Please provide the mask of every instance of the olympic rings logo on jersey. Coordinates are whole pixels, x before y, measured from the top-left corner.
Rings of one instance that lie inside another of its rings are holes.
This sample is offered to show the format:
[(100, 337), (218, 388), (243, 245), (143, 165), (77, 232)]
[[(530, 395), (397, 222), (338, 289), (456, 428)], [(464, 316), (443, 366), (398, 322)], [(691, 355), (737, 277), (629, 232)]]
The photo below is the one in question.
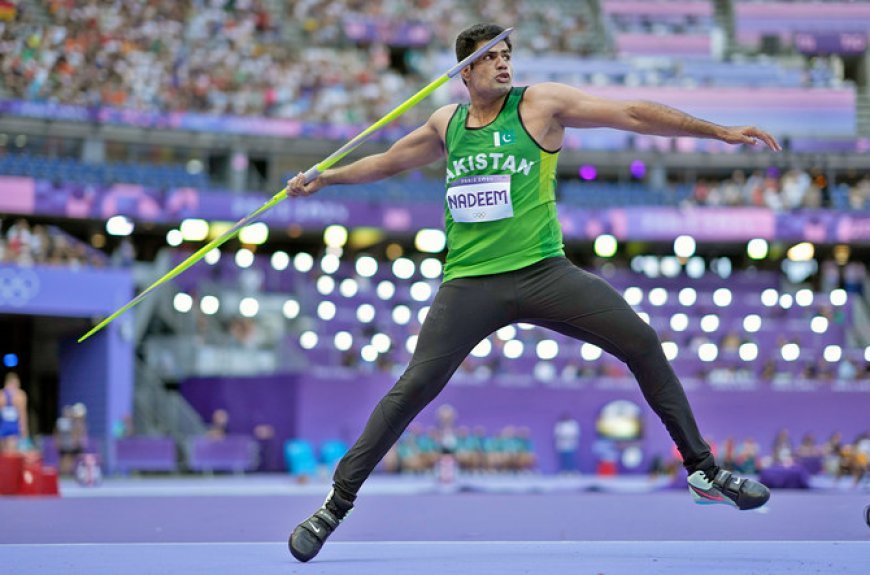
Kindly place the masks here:
[(40, 281), (37, 275), (32, 270), (11, 268), (4, 268), (0, 270), (0, 305), (9, 305), (13, 307), (22, 307), (30, 301), (34, 299), (39, 292), (40, 288)]

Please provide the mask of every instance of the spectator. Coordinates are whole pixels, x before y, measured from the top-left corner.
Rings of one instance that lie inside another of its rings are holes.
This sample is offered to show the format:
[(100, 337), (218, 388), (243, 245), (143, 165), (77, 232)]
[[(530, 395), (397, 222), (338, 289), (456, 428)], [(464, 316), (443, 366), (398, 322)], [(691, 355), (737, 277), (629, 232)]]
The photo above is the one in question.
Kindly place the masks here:
[(579, 424), (572, 416), (565, 411), (559, 418), (554, 427), (553, 434), (558, 460), (558, 471), (561, 473), (573, 473), (577, 471), (577, 453), (581, 432)]
[(225, 438), (227, 434), (229, 416), (227, 411), (223, 409), (215, 409), (212, 414), (210, 425), (207, 431), (207, 436), (212, 439), (217, 440), (221, 440)]
[(27, 394), (21, 388), (21, 383), (18, 375), (14, 372), (7, 372), (4, 379), (4, 385), (0, 394), (0, 453), (6, 453), (18, 451), (19, 443), (29, 440), (28, 425), (28, 401)]
[(78, 403), (74, 405), (67, 405), (62, 408), (60, 417), (56, 420), (54, 434), (59, 456), (59, 473), (63, 475), (69, 475), (73, 473), (77, 459), (85, 452), (88, 442), (88, 436), (86, 420), (87, 411), (83, 403)]

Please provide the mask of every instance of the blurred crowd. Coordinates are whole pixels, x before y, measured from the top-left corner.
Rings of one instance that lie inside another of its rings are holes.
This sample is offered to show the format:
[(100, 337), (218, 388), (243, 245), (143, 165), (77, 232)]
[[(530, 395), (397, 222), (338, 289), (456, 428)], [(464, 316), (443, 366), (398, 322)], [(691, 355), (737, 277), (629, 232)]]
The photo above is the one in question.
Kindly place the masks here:
[(412, 424), (385, 456), (381, 466), (382, 471), (389, 473), (422, 474), (430, 472), (451, 473), (443, 468), (449, 466), (459, 471), (473, 473), (512, 472), (529, 472), (535, 469), (537, 462), (533, 445), (530, 438), (530, 430), (526, 427), (506, 426), (494, 435), (489, 435), (483, 426), (456, 426), (457, 412), (450, 404), (442, 404), (436, 412), (436, 425), (426, 428), (417, 424)]
[(794, 168), (782, 172), (775, 168), (759, 170), (747, 175), (743, 170), (736, 170), (728, 178), (721, 180), (700, 179), (695, 183), (692, 195), (686, 202), (691, 205), (712, 206), (743, 206), (766, 207), (776, 211), (785, 211), (806, 208), (831, 208), (861, 210), (870, 206), (870, 174), (849, 174), (839, 183), (829, 183), (824, 173), (815, 168), (808, 171), (800, 168)]
[(39, 224), (32, 225), (25, 218), (16, 219), (4, 232), (2, 222), (0, 220), (0, 263), (11, 263), (23, 266), (29, 266), (33, 264), (75, 267), (85, 266), (102, 267), (106, 265), (105, 256), (56, 228)]
[[(813, 433), (804, 433), (798, 443), (793, 442), (789, 428), (782, 428), (775, 435), (769, 450), (763, 450), (756, 438), (749, 437), (738, 441), (730, 437), (719, 443), (707, 437), (713, 453), (723, 468), (741, 474), (757, 475), (766, 470), (775, 470), (799, 472), (805, 481), (810, 476), (828, 477), (835, 484), (844, 484), (847, 480), (852, 486), (859, 487), (870, 472), (870, 433), (865, 432), (857, 435), (852, 442), (844, 441), (842, 433), (834, 431), (825, 441), (819, 442)], [(659, 458), (653, 464), (652, 473), (676, 474), (682, 464), (679, 454), (675, 448), (666, 462)]]
[[(409, 97), (421, 83), (419, 53), (395, 54), (384, 42), (349, 38), (344, 28), (354, 22), (372, 22), (383, 38), (400, 21), (422, 22), (434, 41), (427, 45), (438, 49), (452, 45), (454, 33), (477, 18), (511, 18), (524, 10), (524, 0), (459, 3), (449, 0), (417, 0), (412, 7), (387, 1), (297, 1), (288, 3), (285, 17), (278, 23), (262, 0), (159, 0), (143, 3), (114, 0), (50, 0), (21, 8), (17, 19), (0, 23), (0, 65), (6, 90), (15, 98), (90, 106), (107, 105), (150, 111), (190, 111), (217, 114), (258, 115), (336, 123), (355, 123), (385, 115), (399, 97)], [(529, 23), (548, 34), (530, 34), (532, 50), (577, 50), (586, 21), (551, 8), (533, 10)]]

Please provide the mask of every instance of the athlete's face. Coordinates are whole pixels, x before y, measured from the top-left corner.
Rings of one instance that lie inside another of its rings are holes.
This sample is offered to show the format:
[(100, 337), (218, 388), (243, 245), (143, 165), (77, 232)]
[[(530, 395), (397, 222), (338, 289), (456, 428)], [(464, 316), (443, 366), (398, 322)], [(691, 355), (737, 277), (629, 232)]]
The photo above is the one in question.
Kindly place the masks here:
[[(505, 41), (501, 41), (493, 47), (473, 64), (463, 69), (462, 76), (466, 81), (469, 90), (487, 93), (503, 94), (510, 91), (512, 84), (512, 75), (511, 52)], [(487, 41), (481, 41), (476, 48), (478, 48)]]

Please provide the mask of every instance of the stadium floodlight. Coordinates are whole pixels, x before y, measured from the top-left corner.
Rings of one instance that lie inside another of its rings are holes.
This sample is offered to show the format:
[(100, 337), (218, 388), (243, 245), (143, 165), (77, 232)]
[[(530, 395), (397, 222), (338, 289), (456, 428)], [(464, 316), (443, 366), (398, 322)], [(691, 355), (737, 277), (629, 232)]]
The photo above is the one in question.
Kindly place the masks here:
[(788, 260), (798, 262), (804, 262), (812, 260), (814, 256), (814, 244), (807, 242), (802, 242), (795, 245), (787, 251), (787, 256)]
[(702, 316), (700, 323), (701, 330), (707, 333), (711, 333), (716, 331), (719, 329), (720, 321), (718, 316), (713, 314), (710, 314)]
[(811, 323), (811, 329), (814, 333), (818, 334), (822, 334), (827, 331), (829, 326), (829, 322), (827, 318), (823, 316), (819, 315), (812, 318)]
[(666, 358), (670, 361), (674, 360), (678, 355), (678, 346), (675, 342), (671, 341), (663, 341), (662, 344), (662, 348)]
[(209, 225), (206, 220), (195, 218), (191, 218), (181, 221), (180, 229), (183, 239), (186, 241), (200, 241), (204, 240), (208, 237), (209, 229)]
[(471, 355), (477, 358), (485, 358), (491, 353), (492, 347), (491, 341), (487, 338), (480, 341), (471, 351)]
[(253, 265), (255, 258), (254, 253), (250, 250), (246, 248), (241, 248), (236, 252), (235, 257), (235, 261), (236, 265), (240, 268), (245, 269)]
[(319, 339), (317, 333), (313, 331), (306, 331), (300, 335), (299, 343), (302, 348), (308, 350), (313, 349), (317, 344)]
[(432, 287), (427, 282), (419, 281), (411, 285), (410, 292), (411, 297), (416, 301), (421, 302), (428, 301), (432, 295)]
[(313, 267), (314, 263), (314, 259), (312, 255), (306, 252), (298, 252), (294, 257), (293, 261), (294, 267), (298, 272), (302, 273), (306, 273), (310, 271)]
[(794, 299), (792, 295), (787, 293), (781, 295), (779, 299), (779, 304), (781, 308), (786, 309), (790, 309), (793, 305), (793, 299)]
[(648, 295), (648, 299), (650, 303), (654, 306), (662, 306), (666, 304), (668, 299), (668, 293), (666, 289), (662, 287), (656, 287), (651, 290)]
[(326, 321), (331, 321), (335, 317), (337, 309), (334, 303), (328, 300), (324, 300), (319, 303), (317, 309), (317, 314), (320, 319)]
[(405, 347), (409, 354), (410, 352), (412, 355), (415, 351), (418, 339), (418, 337), (416, 334), (408, 337), (406, 341)]
[(420, 265), (420, 271), (424, 278), (429, 279), (436, 279), (441, 276), (443, 268), (441, 261), (435, 258), (425, 258)]
[[(507, 28), (498, 35), (481, 46), (466, 58), (459, 62), (356, 136), (325, 159), (305, 172), (303, 176), (305, 182), (310, 182), (356, 149), (374, 133), (393, 121), (427, 97), (438, 88), (460, 73), (462, 69), (472, 64), (512, 33), (513, 28)], [(151, 285), (132, 300), (103, 320), (81, 337), (77, 342), (81, 343), (102, 329), (116, 318), (139, 303), (155, 289), (178, 275), (196, 263), (209, 251), (221, 245), (237, 235), (242, 228), (253, 222), (262, 214), (288, 197), (286, 186), (263, 205), (240, 220), (222, 235), (211, 241)]]
[(374, 362), (378, 356), (378, 351), (374, 346), (370, 344), (363, 347), (360, 353), (363, 360), (370, 363)]
[(180, 313), (186, 313), (190, 311), (193, 305), (193, 301), (192, 297), (188, 294), (183, 292), (179, 292), (174, 296), (173, 301), (173, 306), (176, 311)]
[(282, 313), (286, 319), (295, 319), (299, 315), (300, 311), (300, 304), (296, 300), (291, 298), (285, 301), (282, 307)]
[(339, 269), (340, 265), (340, 261), (339, 257), (333, 254), (325, 254), (322, 258), (320, 264), (321, 270), (325, 273), (330, 275), (336, 273)]
[(399, 304), (392, 311), (392, 316), (393, 322), (399, 325), (406, 325), (410, 322), (411, 316), (411, 311), (409, 307), (403, 304)]
[(347, 298), (351, 298), (355, 296), (358, 292), (359, 287), (358, 283), (355, 279), (351, 278), (346, 278), (342, 280), (339, 286), (339, 292), (343, 297)]
[(774, 307), (779, 300), (779, 295), (776, 289), (772, 288), (766, 288), (761, 294), (761, 301), (764, 306), (769, 307)]
[(751, 342), (747, 342), (740, 345), (738, 352), (739, 356), (743, 361), (748, 362), (755, 361), (758, 356), (758, 348), (757, 344)]
[(221, 252), (217, 249), (213, 249), (204, 256), (205, 262), (210, 265), (216, 265), (220, 261), (221, 257)]
[(239, 311), (242, 316), (249, 318), (255, 317), (258, 314), (260, 305), (257, 299), (253, 297), (244, 297), (240, 302), (239, 307)]
[(618, 241), (612, 234), (602, 234), (595, 239), (593, 248), (596, 255), (603, 258), (610, 258), (614, 256), (618, 249)]
[(695, 240), (692, 236), (686, 235), (680, 235), (674, 241), (674, 252), (677, 257), (686, 259), (691, 257), (695, 254), (696, 246)]
[(377, 272), (378, 268), (378, 264), (375, 258), (366, 255), (360, 257), (356, 260), (355, 267), (356, 273), (362, 277), (366, 277), (369, 278), (374, 276)]
[(808, 307), (812, 305), (814, 300), (814, 295), (811, 289), (804, 288), (798, 291), (795, 295), (795, 301), (799, 306), (804, 307)]
[(545, 339), (538, 342), (536, 346), (536, 353), (539, 359), (544, 360), (552, 360), (558, 355), (559, 351), (558, 343), (554, 340), (550, 339)]
[(678, 299), (681, 305), (685, 307), (689, 307), (694, 305), (697, 300), (697, 293), (695, 289), (690, 287), (685, 287), (680, 290), (678, 295)]
[(340, 331), (335, 334), (334, 339), (334, 345), (337, 350), (342, 351), (348, 351), (352, 346), (353, 342), (353, 338), (352, 334), (346, 331)]
[(698, 355), (701, 360), (705, 362), (710, 362), (715, 361), (718, 356), (718, 348), (716, 344), (708, 342), (700, 345), (698, 349)]
[(627, 303), (632, 306), (636, 306), (640, 304), (643, 298), (643, 292), (641, 288), (634, 286), (627, 287), (623, 295)]
[(510, 340), (504, 344), (503, 349), (504, 356), (510, 359), (516, 359), (523, 355), (524, 345), (520, 340)]
[(413, 261), (407, 258), (402, 257), (395, 260), (392, 266), (392, 272), (397, 278), (406, 280), (411, 278), (415, 271), (415, 266)]
[(845, 305), (848, 299), (847, 293), (844, 289), (838, 288), (831, 291), (829, 295), (829, 300), (832, 306), (841, 306)]
[(368, 303), (360, 305), (357, 309), (357, 319), (362, 323), (370, 323), (374, 320), (376, 312), (375, 307)]
[(824, 360), (830, 363), (835, 363), (840, 361), (842, 357), (842, 348), (837, 345), (829, 345), (824, 348), (823, 354)]
[(713, 293), (713, 298), (714, 304), (720, 307), (726, 307), (731, 304), (733, 299), (733, 295), (730, 289), (726, 288), (719, 288)]
[(582, 344), (581, 349), (581, 356), (583, 360), (588, 361), (595, 361), (599, 359), (602, 355), (602, 349), (595, 345), (587, 342)]
[(378, 285), (376, 289), (376, 293), (378, 297), (382, 300), (386, 301), (391, 299), (395, 294), (396, 289), (394, 284), (388, 280), (382, 280)]
[(242, 244), (253, 245), (260, 245), (265, 244), (268, 239), (269, 229), (265, 223), (261, 222), (256, 222), (241, 229), (239, 233), (239, 239)]
[(271, 267), (276, 271), (282, 271), (286, 270), (289, 266), (290, 260), (289, 255), (285, 252), (280, 250), (273, 253), (270, 259)]
[(108, 219), (106, 223), (106, 231), (109, 235), (116, 236), (128, 236), (133, 233), (135, 226), (132, 220), (126, 216), (122, 215), (117, 215)]
[(748, 333), (754, 333), (758, 332), (761, 328), (762, 324), (762, 320), (760, 316), (756, 314), (750, 314), (744, 317), (743, 324), (743, 329)]
[(176, 229), (172, 229), (167, 232), (166, 238), (166, 242), (169, 246), (174, 247), (178, 247), (183, 243), (184, 239), (182, 234), (180, 230)]
[(496, 334), (499, 339), (503, 341), (508, 341), (514, 339), (516, 336), (517, 332), (516, 328), (512, 325), (507, 325), (497, 330)]
[(348, 230), (344, 226), (335, 224), (326, 227), (323, 236), (324, 244), (329, 247), (341, 248), (347, 243), (348, 237)]
[(440, 253), (446, 248), (446, 235), (442, 230), (438, 229), (425, 228), (418, 231), (415, 237), (415, 246), (418, 251), (426, 253)]
[(330, 276), (325, 275), (318, 278), (315, 285), (318, 292), (322, 295), (328, 295), (332, 293), (335, 288), (335, 280)]
[(200, 304), (200, 308), (203, 314), (208, 315), (213, 315), (217, 313), (220, 307), (220, 300), (216, 296), (210, 295), (206, 295), (201, 299)]
[(391, 347), (392, 343), (391, 338), (387, 335), (383, 333), (377, 333), (372, 337), (371, 344), (379, 353), (386, 353)]
[(671, 317), (670, 322), (670, 326), (673, 331), (677, 332), (681, 332), (685, 331), (688, 327), (689, 321), (687, 314), (683, 313), (676, 313)]
[(769, 252), (769, 245), (766, 239), (756, 238), (751, 240), (747, 244), (747, 254), (750, 259), (759, 260), (766, 258)]
[(783, 345), (780, 351), (783, 359), (790, 362), (795, 361), (799, 358), (800, 353), (800, 349), (797, 344), (792, 342), (793, 343), (787, 343)]

